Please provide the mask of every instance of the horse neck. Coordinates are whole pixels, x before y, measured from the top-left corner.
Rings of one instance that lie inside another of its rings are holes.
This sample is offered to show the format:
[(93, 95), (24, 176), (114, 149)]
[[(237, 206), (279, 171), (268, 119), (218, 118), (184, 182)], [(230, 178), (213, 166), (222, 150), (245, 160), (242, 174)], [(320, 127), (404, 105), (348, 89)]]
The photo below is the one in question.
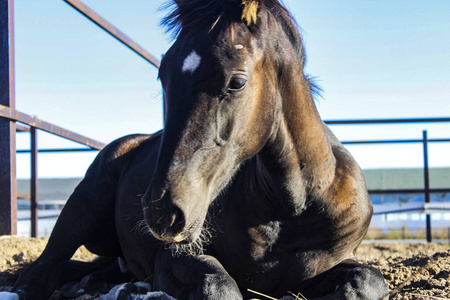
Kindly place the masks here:
[(280, 195), (288, 200), (289, 210), (296, 214), (301, 212), (305, 207), (307, 196), (318, 195), (333, 181), (335, 170), (335, 159), (322, 122), (317, 111), (308, 82), (302, 72), (290, 72), (289, 77), (284, 79), (284, 86), (280, 89), (281, 107), (278, 114), (276, 130), (258, 157), (259, 165), (258, 178), (264, 180), (266, 185), (270, 185), (272, 190), (279, 192), (278, 199)]

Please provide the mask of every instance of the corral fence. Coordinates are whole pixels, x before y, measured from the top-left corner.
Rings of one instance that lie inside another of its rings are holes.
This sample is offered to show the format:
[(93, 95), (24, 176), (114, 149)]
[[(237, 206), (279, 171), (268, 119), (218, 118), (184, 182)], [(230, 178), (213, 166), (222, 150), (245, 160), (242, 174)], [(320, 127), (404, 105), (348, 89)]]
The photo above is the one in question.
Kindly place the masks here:
[[(14, 25), (14, 0), (0, 0), (0, 235), (17, 233), (17, 198), (31, 199), (31, 236), (37, 236), (37, 192), (38, 188), (37, 171), (37, 162), (38, 152), (85, 151), (99, 151), (105, 146), (102, 142), (97, 141), (26, 114), (15, 109)], [(70, 5), (155, 67), (159, 68), (160, 61), (118, 29), (79, 0), (63, 0)], [(30, 194), (24, 195), (17, 195), (16, 160), (16, 132), (29, 132), (31, 143), (31, 167)], [(39, 150), (37, 146), (37, 130), (45, 131), (65, 139), (73, 141), (85, 146), (87, 148), (59, 149), (51, 149)]]
[[(0, 0), (0, 37), (1, 41), (0, 50), (0, 187), (0, 235), (17, 233), (17, 198), (30, 199), (31, 219), (31, 236), (37, 236), (37, 225), (39, 217), (37, 213), (38, 192), (38, 153), (51, 152), (99, 151), (106, 145), (97, 141), (26, 114), (15, 109), (14, 56), (14, 35), (13, 0)], [(426, 214), (426, 224), (427, 240), (432, 241), (430, 211), (449, 211), (449, 207), (441, 204), (431, 203), (430, 198), (431, 193), (450, 193), (450, 188), (430, 189), (428, 147), (429, 143), (450, 143), (450, 138), (429, 139), (427, 131), (423, 131), (422, 139), (365, 140), (351, 141), (341, 141), (347, 145), (402, 144), (423, 144), (423, 171), (424, 188), (417, 189), (369, 190), (369, 194), (398, 194), (402, 193), (415, 194), (423, 194), (425, 201), (412, 209)], [(79, 0), (63, 0), (139, 55), (155, 67), (159, 67), (160, 61)], [(325, 121), (329, 126), (346, 125), (409, 124), (414, 123), (441, 123), (450, 122), (450, 118), (387, 119), (357, 120), (333, 120)], [(17, 194), (16, 163), (16, 153), (30, 152), (31, 156), (30, 167), (31, 171), (30, 194)], [(37, 142), (37, 134), (39, 130), (47, 132), (68, 140), (76, 142), (85, 146), (84, 148), (46, 149), (38, 149)], [(30, 150), (16, 150), (16, 132), (30, 132)], [(403, 212), (395, 209), (395, 211), (375, 211), (376, 214), (385, 214)]]
[[(422, 130), (422, 139), (400, 139), (378, 140), (363, 140), (341, 141), (344, 145), (378, 145), (382, 144), (386, 145), (401, 144), (422, 144), (423, 162), (423, 188), (405, 189), (398, 188), (394, 189), (369, 189), (369, 195), (384, 194), (422, 194), (425, 202), (402, 208), (375, 209), (374, 214), (376, 215), (398, 213), (407, 213), (414, 212), (425, 213), (425, 220), (426, 238), (428, 242), (432, 242), (431, 213), (438, 212), (446, 212), (450, 211), (450, 203), (431, 203), (431, 195), (435, 193), (450, 193), (450, 181), (447, 187), (443, 188), (430, 188), (429, 144), (434, 143), (450, 143), (450, 137), (428, 139), (428, 130)], [(368, 125), (403, 124), (432, 123), (450, 123), (450, 118), (444, 117), (442, 118), (422, 118), (400, 119), (387, 119), (343, 120), (336, 120), (324, 121), (329, 125)], [(448, 238), (450, 239), (450, 226)]]

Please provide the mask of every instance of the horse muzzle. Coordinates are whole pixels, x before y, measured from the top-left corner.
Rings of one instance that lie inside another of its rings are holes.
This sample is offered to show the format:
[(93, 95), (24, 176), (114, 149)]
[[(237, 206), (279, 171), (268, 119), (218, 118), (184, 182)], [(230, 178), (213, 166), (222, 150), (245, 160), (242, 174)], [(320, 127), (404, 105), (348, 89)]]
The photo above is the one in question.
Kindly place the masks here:
[(201, 230), (197, 227), (198, 222), (194, 222), (194, 225), (187, 225), (185, 210), (178, 205), (174, 204), (170, 196), (170, 192), (163, 192), (161, 197), (154, 198), (156, 197), (147, 198), (145, 193), (141, 200), (144, 218), (148, 228), (155, 238), (172, 243), (187, 244), (193, 243), (199, 235)]

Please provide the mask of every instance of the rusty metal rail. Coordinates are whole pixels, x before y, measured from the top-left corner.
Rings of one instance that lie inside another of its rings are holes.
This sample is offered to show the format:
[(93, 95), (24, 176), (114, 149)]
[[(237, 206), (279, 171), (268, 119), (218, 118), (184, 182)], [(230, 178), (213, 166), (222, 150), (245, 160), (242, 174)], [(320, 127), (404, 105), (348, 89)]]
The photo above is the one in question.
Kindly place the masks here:
[(13, 121), (17, 121), (30, 126), (30, 127), (42, 130), (64, 138), (87, 146), (93, 149), (100, 150), (106, 145), (103, 143), (95, 140), (55, 125), (26, 114), (9, 107), (3, 106), (5, 105), (0, 105), (0, 117), (2, 117)]
[(450, 117), (437, 117), (435, 118), (411, 118), (407, 119), (403, 118), (393, 119), (363, 119), (341, 120), (331, 120), (325, 121), (326, 124), (331, 125), (350, 125), (355, 124), (359, 125), (378, 124), (397, 124), (420, 123), (435, 123), (450, 122)]
[[(16, 132), (16, 124), (4, 118), (0, 118), (0, 235), (14, 233), (17, 231), (17, 223), (15, 218), (17, 211), (16, 170), (16, 156), (15, 152), (16, 142), (15, 136)], [(14, 58), (14, 19), (13, 0), (0, 0), (0, 105), (15, 108)]]
[(79, 0), (63, 0), (100, 27), (115, 38), (128, 47), (133, 51), (157, 68), (159, 68), (160, 64), (160, 60), (159, 60), (130, 38), (121, 31), (90, 8)]
[[(30, 195), (17, 194), (17, 189), (16, 184), (10, 187), (11, 193), (16, 195), (14, 201), (12, 198), (7, 202), (12, 204), (17, 203), (17, 197), (26, 199), (30, 199), (31, 221), (31, 236), (36, 237), (38, 230), (38, 187), (38, 153), (39, 152), (37, 141), (37, 131), (41, 130), (78, 143), (90, 147), (86, 150), (101, 150), (106, 144), (92, 139), (39, 119), (18, 111), (10, 107), (0, 105), (0, 120), (9, 122), (16, 125), (16, 131), (30, 132), (30, 148), (31, 158), (30, 167), (31, 167), (30, 190)], [(17, 225), (17, 204), (15, 204), (14, 211), (12, 207), (8, 215), (2, 219)], [(21, 152), (15, 150), (15, 145), (10, 147), (10, 151), (16, 153)], [(10, 232), (0, 232), (0, 234), (16, 234), (15, 230)], [(0, 222), (1, 230), (5, 230), (3, 226), (5, 222)], [(19, 122), (29, 126), (28, 127), (14, 123)]]
[[(29, 132), (31, 136), (31, 149), (26, 151), (31, 153), (31, 190), (30, 195), (20, 195), (31, 200), (32, 216), (32, 235), (35, 236), (37, 232), (37, 158), (38, 152), (77, 151), (90, 151), (102, 149), (105, 145), (102, 143), (26, 114), (15, 109), (14, 38), (14, 0), (0, 0), (0, 125), (0, 235), (17, 233), (17, 191), (16, 166), (16, 153), (24, 152), (16, 149), (16, 132)], [(79, 0), (63, 0), (111, 35), (147, 61), (158, 69), (161, 62), (117, 28)], [(37, 130), (42, 130), (89, 147), (85, 149), (53, 149), (39, 150), (37, 146)], [(29, 127), (18, 124), (15, 122), (26, 123)]]

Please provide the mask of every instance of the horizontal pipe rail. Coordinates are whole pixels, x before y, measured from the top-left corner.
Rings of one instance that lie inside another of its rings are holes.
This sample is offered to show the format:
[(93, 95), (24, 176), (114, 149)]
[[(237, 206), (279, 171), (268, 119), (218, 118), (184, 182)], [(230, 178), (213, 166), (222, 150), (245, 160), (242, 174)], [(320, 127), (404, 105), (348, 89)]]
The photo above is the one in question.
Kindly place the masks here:
[(384, 211), (376, 211), (372, 214), (375, 215), (385, 215), (389, 214), (406, 213), (415, 213), (413, 212), (420, 213), (424, 213), (428, 215), (431, 213), (437, 213), (435, 212), (441, 213), (445, 213), (450, 211), (450, 209), (445, 207), (435, 207), (423, 206), (425, 207), (405, 208), (399, 208), (394, 210)]
[(31, 195), (29, 194), (21, 193), (17, 193), (17, 198), (20, 199), (29, 200), (31, 199)]
[[(424, 194), (426, 190), (424, 189), (375, 189), (371, 190), (367, 190), (369, 194)], [(429, 190), (431, 194), (436, 193), (450, 193), (450, 188), (430, 188)]]
[(79, 0), (63, 0), (104, 30), (136, 53), (157, 68), (161, 67), (160, 66), (160, 60), (159, 60), (130, 38), (109, 22), (103, 18), (89, 7)]
[(16, 132), (28, 132), (29, 134), (30, 130), (30, 127), (25, 126), (18, 124), (16, 124)]
[[(342, 144), (352, 145), (365, 144), (395, 144), (416, 143), (423, 143), (424, 139), (405, 139), (403, 140), (367, 140), (357, 141), (359, 140), (351, 141), (341, 141)], [(426, 141), (435, 143), (440, 142), (450, 142), (450, 138), (445, 138), (447, 139), (429, 139)]]
[(49, 123), (6, 106), (0, 105), (0, 116), (14, 121), (20, 122), (32, 127), (51, 133), (64, 138), (87, 146), (93, 149), (100, 150), (105, 147), (105, 144), (68, 130), (50, 123)]
[[(70, 152), (90, 152), (99, 151), (99, 149), (83, 148), (63, 148), (59, 149), (39, 149), (38, 152), (41, 153), (51, 153)], [(28, 153), (32, 152), (28, 149), (20, 149), (15, 152), (17, 153)]]
[[(37, 219), (55, 219), (59, 217), (59, 215), (57, 214), (54, 215), (42, 216), (37, 217), (39, 218)], [(30, 221), (30, 217), (24, 217), (22, 218), (18, 218), (18, 221)]]
[(435, 123), (450, 122), (450, 117), (437, 117), (435, 118), (419, 118), (397, 119), (364, 119), (342, 120), (325, 120), (324, 123), (331, 125), (348, 125), (361, 124), (359, 125), (368, 124), (385, 124), (418, 123)]

